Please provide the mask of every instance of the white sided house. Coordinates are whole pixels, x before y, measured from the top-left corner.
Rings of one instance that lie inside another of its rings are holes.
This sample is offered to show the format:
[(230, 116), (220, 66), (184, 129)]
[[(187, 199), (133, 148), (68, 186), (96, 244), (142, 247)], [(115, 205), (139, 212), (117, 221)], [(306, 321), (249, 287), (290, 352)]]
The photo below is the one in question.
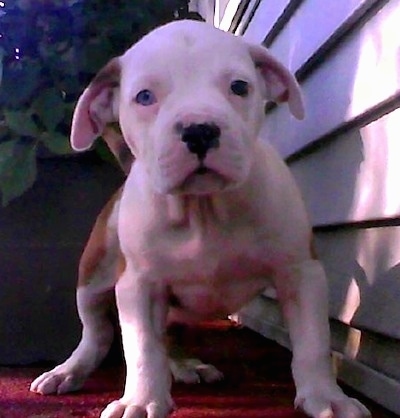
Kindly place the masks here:
[[(303, 89), (307, 115), (305, 121), (298, 121), (290, 116), (286, 107), (267, 106), (262, 136), (273, 143), (288, 163), (303, 193), (315, 232), (315, 246), (329, 276), (332, 345), (339, 378), (393, 412), (400, 415), (400, 0), (198, 0), (190, 2), (192, 9), (197, 11), (210, 23), (268, 47), (274, 55), (295, 73)], [(273, 294), (268, 293), (256, 300), (238, 314), (237, 320), (288, 347), (288, 338)]]

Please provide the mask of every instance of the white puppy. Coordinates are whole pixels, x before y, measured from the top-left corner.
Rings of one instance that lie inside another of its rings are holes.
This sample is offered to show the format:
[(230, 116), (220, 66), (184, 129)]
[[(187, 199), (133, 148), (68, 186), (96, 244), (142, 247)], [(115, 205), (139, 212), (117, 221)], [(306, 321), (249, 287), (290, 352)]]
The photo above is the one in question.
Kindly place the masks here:
[(76, 151), (88, 149), (109, 123), (119, 121), (124, 139), (136, 158), (123, 189), (112, 199), (98, 219), (83, 258), (77, 295), (79, 313), (83, 324), (83, 336), (78, 347), (67, 361), (34, 381), (30, 390), (45, 394), (76, 390), (107, 353), (113, 333), (105, 314), (115, 290), (127, 369), (125, 392), (122, 398), (111, 403), (101, 414), (101, 418), (166, 418), (174, 407), (170, 393), (171, 377), (163, 338), (169, 319), (191, 321), (234, 313), (268, 286), (275, 286), (289, 330), (293, 351), (292, 371), (297, 390), (296, 405), (315, 418), (357, 418), (369, 416), (368, 410), (357, 401), (346, 396), (336, 384), (331, 368), (329, 341), (326, 278), (320, 263), (312, 253), (312, 235), (300, 194), (287, 168), (274, 150), (258, 138), (265, 101), (287, 102), (293, 115), (302, 119), (303, 107), (300, 90), (293, 76), (263, 48), (199, 22), (183, 21), (169, 24), (152, 32), (103, 69), (81, 96), (74, 115), (71, 142)]

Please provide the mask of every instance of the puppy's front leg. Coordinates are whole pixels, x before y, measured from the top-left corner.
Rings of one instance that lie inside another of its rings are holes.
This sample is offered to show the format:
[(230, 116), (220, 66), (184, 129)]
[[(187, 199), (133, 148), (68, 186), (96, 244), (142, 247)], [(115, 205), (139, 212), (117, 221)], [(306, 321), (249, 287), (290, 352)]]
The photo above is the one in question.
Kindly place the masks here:
[(120, 321), (127, 372), (125, 390), (122, 398), (109, 404), (102, 414), (100, 418), (166, 418), (174, 406), (170, 394), (171, 379), (166, 351), (163, 341), (167, 314), (167, 301), (165, 289), (144, 277), (139, 277), (132, 268), (128, 267), (116, 286), (116, 297)]
[(288, 325), (293, 351), (292, 369), (297, 391), (296, 405), (313, 418), (360, 418), (370, 416), (369, 411), (359, 402), (346, 396), (338, 386), (333, 375), (330, 357), (330, 343), (328, 313), (328, 303), (326, 279), (324, 271), (320, 263), (316, 260), (308, 260), (300, 264), (292, 267), (276, 281), (276, 285), (284, 316)]

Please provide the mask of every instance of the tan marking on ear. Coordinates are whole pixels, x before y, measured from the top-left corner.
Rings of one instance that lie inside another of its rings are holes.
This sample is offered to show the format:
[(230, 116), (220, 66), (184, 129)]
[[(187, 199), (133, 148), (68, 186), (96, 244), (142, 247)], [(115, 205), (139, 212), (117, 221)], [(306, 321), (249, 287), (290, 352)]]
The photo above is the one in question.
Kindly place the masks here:
[[(121, 66), (118, 58), (113, 58), (98, 72), (89, 85), (89, 89), (96, 91), (100, 88), (102, 89), (107, 88), (109, 89), (108, 95), (109, 99), (108, 101), (111, 102), (112, 98), (112, 89), (119, 87), (120, 81), (121, 70)], [(103, 123), (100, 121), (96, 121), (97, 116), (89, 111), (91, 110), (88, 108), (90, 121), (93, 126), (94, 131), (99, 128), (97, 127)], [(100, 130), (99, 135), (103, 133)]]
[(267, 99), (276, 102), (276, 103), (287, 102), (291, 113), (298, 119), (300, 120), (304, 118), (304, 105), (300, 87), (295, 77), (280, 61), (273, 57), (265, 47), (247, 42), (246, 40), (245, 42), (249, 48), (250, 55), (256, 67), (260, 72), (263, 77), (266, 84), (268, 95)]
[(120, 199), (122, 192), (122, 186), (106, 204), (97, 218), (86, 245), (79, 263), (78, 283), (78, 287), (90, 284), (92, 276), (96, 273), (100, 263), (104, 258), (107, 252), (107, 242), (108, 220), (112, 213), (116, 202)]
[(115, 120), (117, 116), (114, 114), (116, 110), (113, 106), (112, 99), (112, 90), (117, 88), (119, 84), (121, 69), (118, 57), (114, 58), (96, 75), (80, 97), (75, 108), (72, 121), (70, 141), (72, 148), (78, 151), (83, 151), (89, 149), (95, 140), (103, 131), (106, 124)]
[(287, 102), (289, 99), (289, 91), (287, 90), (285, 90), (282, 94), (277, 97), (276, 100), (279, 102)]

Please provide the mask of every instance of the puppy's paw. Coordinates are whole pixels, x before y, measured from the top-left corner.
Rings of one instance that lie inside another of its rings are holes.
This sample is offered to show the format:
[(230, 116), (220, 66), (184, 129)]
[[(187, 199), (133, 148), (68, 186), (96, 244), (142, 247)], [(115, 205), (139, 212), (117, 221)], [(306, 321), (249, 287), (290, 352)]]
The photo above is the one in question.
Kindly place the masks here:
[(150, 402), (145, 405), (136, 405), (135, 402), (126, 402), (122, 399), (111, 402), (101, 414), (99, 418), (167, 418), (174, 408), (173, 402), (169, 396), (164, 402)]
[(371, 417), (369, 410), (357, 400), (346, 396), (338, 387), (338, 390), (333, 390), (328, 393), (316, 391), (311, 393), (306, 396), (298, 396), (295, 402), (295, 406), (300, 409), (312, 418), (366, 418)]
[(83, 375), (79, 375), (70, 370), (67, 370), (60, 366), (58, 366), (52, 370), (41, 375), (33, 381), (30, 387), (30, 391), (43, 395), (58, 394), (62, 394), (79, 390), (83, 385), (85, 381), (85, 377)]
[(183, 359), (170, 359), (170, 369), (173, 376), (175, 382), (180, 382), (188, 384), (196, 384), (202, 381), (206, 383), (213, 383), (219, 381), (223, 379), (223, 374), (211, 364), (203, 364), (200, 360), (191, 358), (187, 358)]

